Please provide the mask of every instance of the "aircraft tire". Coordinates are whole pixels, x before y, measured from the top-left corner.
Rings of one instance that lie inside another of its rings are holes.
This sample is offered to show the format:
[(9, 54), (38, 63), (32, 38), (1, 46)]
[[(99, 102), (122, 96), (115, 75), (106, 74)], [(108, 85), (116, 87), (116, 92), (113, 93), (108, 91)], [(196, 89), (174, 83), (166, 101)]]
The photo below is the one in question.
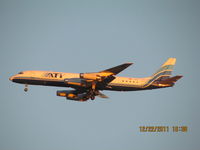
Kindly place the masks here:
[(28, 90), (28, 88), (24, 88), (24, 91), (27, 92)]
[(95, 96), (91, 96), (91, 100), (94, 100), (95, 98)]

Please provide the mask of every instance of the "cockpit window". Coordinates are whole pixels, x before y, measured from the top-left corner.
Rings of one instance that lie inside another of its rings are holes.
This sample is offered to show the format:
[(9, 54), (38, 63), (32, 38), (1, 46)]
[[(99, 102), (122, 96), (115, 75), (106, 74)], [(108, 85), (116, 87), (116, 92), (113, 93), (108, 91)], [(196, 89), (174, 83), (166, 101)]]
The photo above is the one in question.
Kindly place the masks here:
[(18, 74), (23, 74), (23, 72), (19, 72)]

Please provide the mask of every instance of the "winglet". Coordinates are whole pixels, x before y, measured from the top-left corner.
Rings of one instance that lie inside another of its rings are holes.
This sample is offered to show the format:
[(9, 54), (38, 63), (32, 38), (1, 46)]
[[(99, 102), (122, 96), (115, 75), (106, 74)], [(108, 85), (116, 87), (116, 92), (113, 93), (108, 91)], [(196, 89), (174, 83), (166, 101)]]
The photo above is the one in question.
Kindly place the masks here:
[(115, 75), (119, 73), (134, 63), (125, 63), (123, 64), (122, 64), (118, 66), (110, 68), (106, 70), (101, 71), (98, 73), (113, 73), (111, 74)]

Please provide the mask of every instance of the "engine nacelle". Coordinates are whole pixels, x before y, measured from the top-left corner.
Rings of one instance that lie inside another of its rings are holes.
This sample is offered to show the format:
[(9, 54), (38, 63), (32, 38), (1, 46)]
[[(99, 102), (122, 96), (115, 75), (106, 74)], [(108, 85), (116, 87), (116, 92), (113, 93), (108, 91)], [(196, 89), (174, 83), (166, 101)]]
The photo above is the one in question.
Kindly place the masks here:
[(80, 78), (83, 79), (88, 79), (92, 80), (101, 81), (102, 80), (102, 76), (101, 78), (100, 74), (96, 73), (80, 73)]
[(66, 98), (70, 100), (81, 101), (87, 101), (89, 98), (88, 99), (87, 94), (68, 94)]
[(73, 94), (75, 90), (61, 90), (57, 91), (57, 96), (66, 97), (67, 97), (68, 94)]
[(57, 91), (57, 96), (60, 96), (65, 97), (70, 100), (81, 101), (85, 101), (89, 99), (88, 95), (85, 93), (78, 94), (73, 91), (75, 90), (63, 90), (61, 91)]
[(72, 78), (68, 79), (64, 79), (64, 82), (69, 85), (79, 86), (83, 87), (87, 87), (91, 86), (91, 83), (86, 81), (85, 79), (75, 78)]

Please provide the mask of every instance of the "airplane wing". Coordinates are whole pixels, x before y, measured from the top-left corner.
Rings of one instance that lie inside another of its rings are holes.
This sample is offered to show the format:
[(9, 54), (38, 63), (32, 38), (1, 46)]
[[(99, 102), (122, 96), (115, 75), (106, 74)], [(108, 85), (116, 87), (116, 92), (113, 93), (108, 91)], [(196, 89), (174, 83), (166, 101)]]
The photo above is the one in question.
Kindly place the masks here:
[(73, 93), (61, 92), (60, 96), (61, 95), (65, 95), (68, 99), (84, 101), (89, 99), (90, 97), (92, 100), (96, 97), (94, 96), (98, 96), (102, 98), (108, 98), (107, 96), (99, 92), (99, 89), (103, 89), (101, 88), (104, 87), (108, 85), (108, 83), (109, 83), (115, 79), (115, 75), (119, 73), (134, 63), (125, 63), (99, 72), (89, 73), (80, 73), (80, 77), (78, 78), (70, 78), (64, 79), (64, 83), (68, 85), (70, 87), (76, 89), (76, 91), (71, 92)]
[(101, 98), (110, 98), (108, 96), (98, 91), (96, 95), (97, 96)]
[(119, 73), (134, 63), (125, 63), (120, 65), (119, 65), (115, 67), (110, 68), (99, 72), (100, 73), (112, 73), (110, 74), (115, 75)]
[(110, 98), (104, 94), (100, 92), (99, 91), (97, 96), (101, 98)]
[(125, 63), (105, 70), (99, 72), (100, 76), (102, 73), (102, 75), (106, 74), (106, 75), (100, 83), (99, 81), (99, 85), (101, 85), (105, 86), (109, 83), (115, 79), (115, 76), (113, 76), (119, 73), (134, 63)]
[(125, 63), (120, 65), (119, 65), (115, 67), (110, 68), (99, 72), (87, 73), (80, 73), (80, 79), (83, 79), (88, 82), (94, 82), (99, 83), (106, 84), (110, 82), (116, 78), (113, 76), (119, 73), (134, 63)]

